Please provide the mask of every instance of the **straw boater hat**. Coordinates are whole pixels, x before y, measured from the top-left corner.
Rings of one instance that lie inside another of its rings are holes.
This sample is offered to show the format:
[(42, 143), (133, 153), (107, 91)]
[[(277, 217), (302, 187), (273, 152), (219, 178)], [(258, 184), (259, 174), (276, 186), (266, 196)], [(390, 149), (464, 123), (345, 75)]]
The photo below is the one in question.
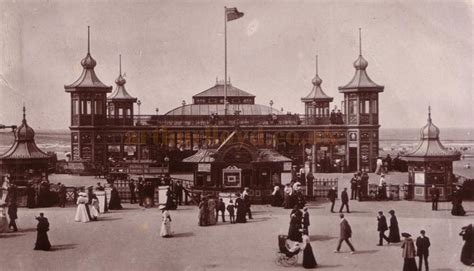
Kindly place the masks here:
[(410, 237), (412, 236), (408, 233), (405, 232), (401, 234), (402, 236), (406, 238)]

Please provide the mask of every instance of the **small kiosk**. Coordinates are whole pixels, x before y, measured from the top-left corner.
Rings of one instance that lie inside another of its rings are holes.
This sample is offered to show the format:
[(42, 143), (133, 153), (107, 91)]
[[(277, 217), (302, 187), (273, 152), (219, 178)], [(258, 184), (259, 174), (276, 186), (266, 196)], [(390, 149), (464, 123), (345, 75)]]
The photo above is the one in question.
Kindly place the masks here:
[(291, 178), (291, 164), (292, 160), (280, 154), (276, 150), (258, 148), (253, 145), (246, 142), (232, 142), (235, 131), (216, 149), (208, 149), (202, 148), (195, 154), (184, 159), (183, 162), (194, 163), (194, 190), (198, 190), (205, 194), (210, 194), (217, 195), (222, 192), (227, 193), (231, 193), (242, 192), (244, 187), (249, 187), (250, 191), (249, 195), (253, 203), (267, 203), (270, 199), (273, 186), (290, 182)]
[(420, 135), (421, 137), (418, 146), (411, 152), (403, 156), (402, 159), (408, 162), (408, 198), (417, 201), (431, 201), (430, 188), (434, 185), (440, 190), (440, 200), (449, 200), (452, 192), (452, 186), (455, 181), (453, 173), (453, 161), (460, 160), (460, 152), (450, 150), (444, 147), (439, 140), (440, 129), (432, 123), (430, 107), (429, 109), (428, 122), (421, 130)]

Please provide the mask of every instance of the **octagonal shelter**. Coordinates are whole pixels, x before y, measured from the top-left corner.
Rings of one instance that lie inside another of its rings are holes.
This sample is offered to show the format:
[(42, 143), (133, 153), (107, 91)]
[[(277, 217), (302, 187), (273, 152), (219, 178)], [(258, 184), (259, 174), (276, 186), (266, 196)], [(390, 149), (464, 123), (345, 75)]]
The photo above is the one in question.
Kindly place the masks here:
[(8, 151), (0, 155), (0, 175), (10, 175), (10, 181), (19, 185), (25, 185), (28, 181), (33, 180), (41, 181), (42, 180), (47, 180), (48, 176), (48, 163), (50, 156), (38, 148), (34, 140), (35, 132), (27, 123), (25, 115), (25, 107), (23, 107), (23, 117), (22, 124), (14, 131), (15, 141)]
[(426, 201), (431, 200), (431, 196), (429, 192), (432, 185), (435, 185), (440, 191), (440, 200), (449, 200), (452, 192), (452, 186), (455, 179), (452, 165), (453, 161), (460, 160), (460, 152), (449, 150), (443, 146), (439, 139), (440, 129), (432, 123), (431, 114), (431, 110), (429, 107), (428, 122), (420, 131), (420, 141), (417, 147), (411, 152), (403, 156), (402, 159), (408, 162), (408, 190), (409, 198), (420, 201)]
[(183, 160), (183, 162), (190, 163), (194, 163), (194, 189), (205, 194), (223, 192), (229, 192), (231, 193), (242, 192), (245, 186), (250, 188), (250, 196), (253, 203), (267, 203), (270, 199), (273, 186), (278, 184), (290, 182), (291, 176), (291, 172), (292, 160), (280, 154), (276, 150), (258, 148), (240, 136), (238, 130), (234, 130), (217, 149), (207, 148), (203, 148), (193, 155)]

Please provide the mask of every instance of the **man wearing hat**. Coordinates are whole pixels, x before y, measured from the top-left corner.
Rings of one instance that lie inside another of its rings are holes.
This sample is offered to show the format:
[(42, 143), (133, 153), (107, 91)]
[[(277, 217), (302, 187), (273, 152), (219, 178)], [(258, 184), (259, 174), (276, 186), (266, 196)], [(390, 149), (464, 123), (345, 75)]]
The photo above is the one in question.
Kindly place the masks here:
[(432, 201), (432, 210), (438, 210), (438, 203), (440, 195), (440, 192), (438, 188), (433, 184), (431, 188), (430, 189), (430, 193)]
[(352, 232), (351, 227), (347, 220), (344, 218), (344, 214), (340, 214), (341, 221), (340, 224), (340, 235), (338, 244), (337, 249), (333, 252), (335, 253), (339, 253), (341, 246), (342, 242), (345, 241), (351, 250), (351, 254), (355, 254), (355, 250), (353, 246), (350, 241), (350, 239), (352, 236)]
[(379, 231), (379, 242), (377, 245), (377, 246), (381, 246), (383, 245), (383, 241), (384, 239), (389, 243), (391, 242), (385, 234), (385, 231), (388, 230), (387, 221), (386, 222), (386, 217), (384, 216), (382, 211), (379, 211), (378, 213), (377, 220), (378, 222), (377, 231)]
[(332, 187), (328, 192), (327, 198), (331, 201), (331, 212), (334, 213), (334, 209), (335, 201), (337, 196), (336, 192), (335, 187)]
[(420, 232), (421, 236), (417, 238), (416, 242), (417, 254), (418, 258), (419, 256), (419, 261), (418, 270), (421, 271), (423, 262), (424, 259), (425, 265), (425, 270), (428, 271), (429, 269), (428, 261), (430, 242), (429, 237), (425, 236), (425, 232), (426, 231), (422, 230)]

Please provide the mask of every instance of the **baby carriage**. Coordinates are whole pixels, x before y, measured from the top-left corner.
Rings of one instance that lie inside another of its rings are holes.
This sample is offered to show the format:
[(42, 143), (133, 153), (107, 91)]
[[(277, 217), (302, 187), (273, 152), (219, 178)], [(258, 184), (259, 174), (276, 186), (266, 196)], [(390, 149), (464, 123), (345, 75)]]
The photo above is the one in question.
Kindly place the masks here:
[(287, 266), (295, 265), (297, 262), (298, 258), (298, 254), (300, 251), (299, 243), (296, 242), (293, 247), (290, 246), (287, 241), (287, 236), (285, 235), (279, 235), (278, 238), (279, 251), (277, 252), (277, 256), (276, 260), (275, 260), (278, 265)]

